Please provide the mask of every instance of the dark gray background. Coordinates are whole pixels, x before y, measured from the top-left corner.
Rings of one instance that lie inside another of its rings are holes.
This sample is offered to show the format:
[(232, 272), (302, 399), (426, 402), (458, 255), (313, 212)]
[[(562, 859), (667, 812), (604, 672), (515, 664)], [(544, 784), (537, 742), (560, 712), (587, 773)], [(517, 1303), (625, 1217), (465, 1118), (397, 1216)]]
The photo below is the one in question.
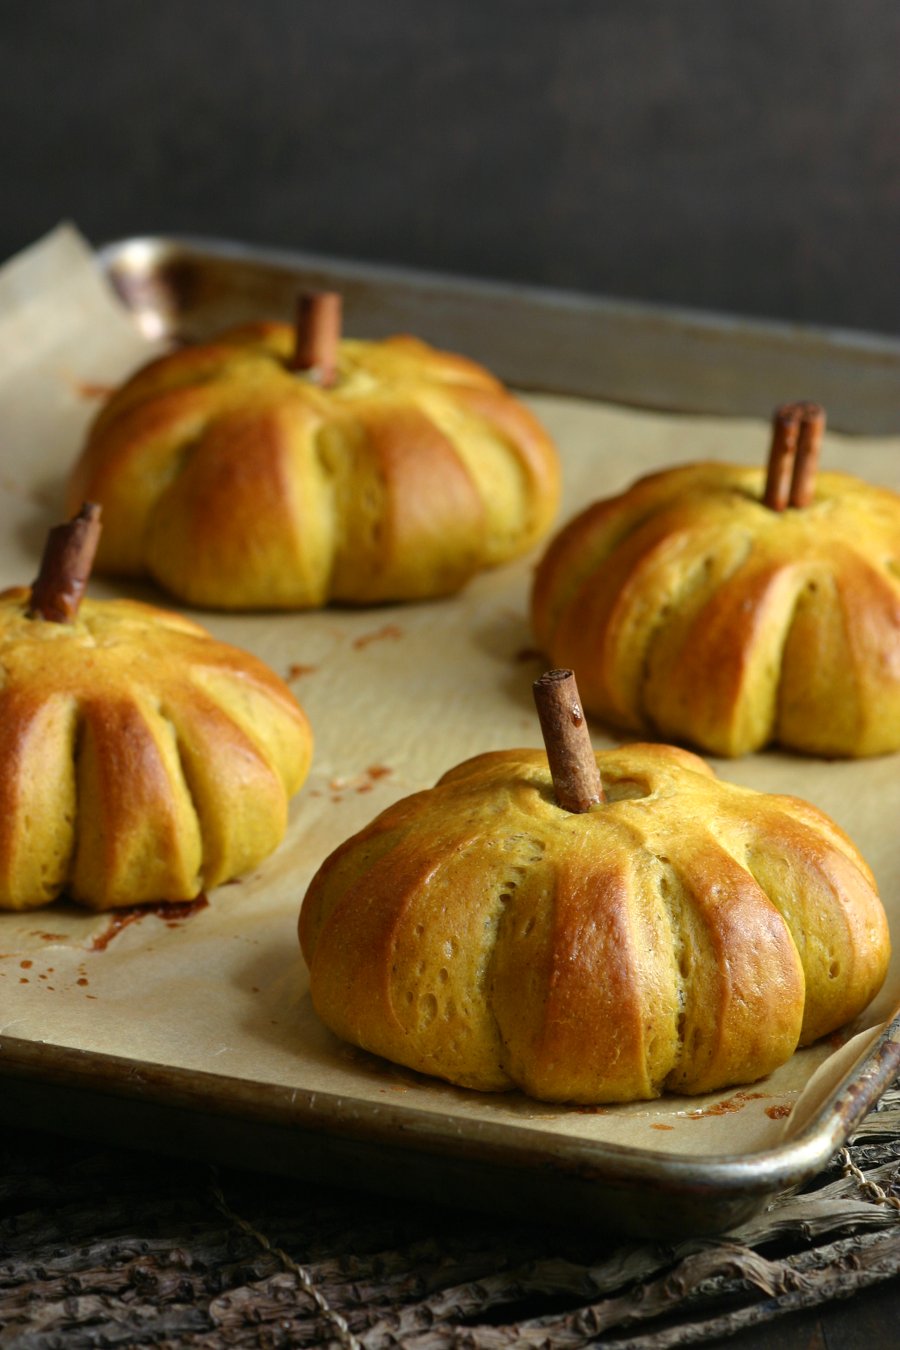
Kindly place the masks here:
[(5, 257), (68, 217), (96, 243), (133, 234), (187, 232), (614, 295), (900, 333), (900, 6), (896, 0), (644, 0), (338, 0), (317, 6), (302, 0), (0, 0), (0, 256)]

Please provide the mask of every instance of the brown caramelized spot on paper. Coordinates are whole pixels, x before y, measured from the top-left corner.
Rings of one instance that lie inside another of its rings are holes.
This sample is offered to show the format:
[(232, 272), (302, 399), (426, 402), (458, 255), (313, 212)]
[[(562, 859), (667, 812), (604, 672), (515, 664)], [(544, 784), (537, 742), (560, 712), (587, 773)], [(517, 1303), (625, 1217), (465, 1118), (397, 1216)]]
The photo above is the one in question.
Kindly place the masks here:
[(359, 636), (353, 640), (353, 647), (359, 651), (374, 642), (388, 639), (397, 640), (403, 636), (402, 628), (395, 624), (388, 624), (379, 629)]
[(298, 663), (293, 663), (288, 668), (286, 679), (289, 681), (296, 679), (302, 676), (316, 672), (318, 667), (313, 665)]
[(674, 1129), (674, 1126), (670, 1124), (660, 1123), (653, 1123), (650, 1127), (656, 1130), (669, 1131)]
[(176, 927), (209, 904), (208, 897), (202, 892), (191, 901), (164, 902), (122, 909), (111, 914), (108, 926), (103, 932), (95, 936), (90, 947), (91, 951), (104, 951), (116, 936), (126, 927), (150, 915), (160, 918), (170, 927)]
[(342, 800), (341, 794), (348, 791), (363, 793), (371, 791), (375, 782), (392, 774), (393, 770), (385, 765), (378, 764), (370, 766), (360, 773), (350, 777), (336, 776), (329, 781), (328, 787), (333, 794), (331, 801), (337, 804)]
[(114, 386), (104, 383), (85, 380), (77, 380), (73, 382), (74, 391), (81, 397), (88, 400), (107, 398), (114, 392)]
[(175, 902), (162, 902), (157, 906), (151, 907), (153, 912), (159, 917), (170, 927), (175, 927), (202, 910), (209, 906), (209, 900), (206, 894), (202, 892), (189, 901)]
[[(114, 938), (127, 926), (143, 918), (146, 911), (141, 906), (131, 909), (119, 911), (113, 914), (107, 927), (102, 933), (95, 935), (90, 947), (91, 951), (102, 951), (106, 949)], [(79, 983), (86, 983), (86, 981), (79, 981)]]
[(68, 935), (60, 933), (45, 932), (38, 930), (32, 930), (30, 934), (44, 941), (64, 941)]
[(76, 981), (77, 985), (83, 987), (89, 985), (89, 980), (85, 977), (82, 976)]
[(371, 791), (375, 782), (391, 774), (392, 770), (386, 766), (382, 765), (373, 765), (364, 770), (368, 780), (357, 786), (355, 790), (359, 793)]
[(25, 969), (30, 969), (34, 963), (29, 959), (25, 959), (20, 962), (20, 968)]
[(686, 1113), (689, 1119), (726, 1115), (742, 1110), (750, 1101), (765, 1099), (767, 1094), (756, 1092), (747, 1092), (739, 1091), (731, 1097), (727, 1098), (708, 1107)]
[(785, 1118), (791, 1114), (792, 1108), (791, 1104), (782, 1104), (780, 1105), (775, 1105), (765, 1108), (765, 1114), (773, 1120)]

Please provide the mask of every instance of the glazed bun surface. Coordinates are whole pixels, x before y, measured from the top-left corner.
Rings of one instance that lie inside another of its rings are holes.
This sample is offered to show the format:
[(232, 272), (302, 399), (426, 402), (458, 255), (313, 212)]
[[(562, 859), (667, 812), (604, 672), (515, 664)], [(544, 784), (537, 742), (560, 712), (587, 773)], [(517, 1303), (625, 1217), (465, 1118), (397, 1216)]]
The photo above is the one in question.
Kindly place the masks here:
[(324, 389), (306, 374), (289, 369), (295, 332), (289, 324), (257, 323), (230, 330), (212, 343), (183, 349), (150, 364), (115, 393), (97, 418), (67, 488), (72, 510), (86, 498), (103, 504), (105, 524), (96, 569), (121, 576), (147, 575), (187, 604), (228, 609), (316, 607), (332, 600), (359, 603), (421, 599), (455, 592), (480, 570), (507, 561), (532, 547), (548, 531), (558, 503), (559, 469), (555, 448), (533, 415), (481, 366), (409, 338), (339, 343), (336, 384)]
[(32, 909), (64, 894), (93, 909), (186, 899), (249, 870), (275, 849), (286, 830), (288, 800), (306, 778), (313, 746), (308, 721), (286, 685), (255, 657), (219, 642), (187, 618), (132, 601), (83, 601), (73, 623), (48, 622), (28, 616), (30, 590), (20, 587), (0, 594), (0, 863), (0, 909)]
[(900, 749), (900, 496), (841, 473), (820, 473), (811, 505), (775, 513), (762, 504), (763, 474), (757, 469), (722, 463), (697, 463), (647, 476), (618, 496), (590, 505), (555, 536), (538, 567), (532, 597), (532, 622), (537, 641), (555, 664), (577, 668), (584, 707), (613, 726), (690, 744), (717, 755), (738, 756), (773, 743), (818, 756), (868, 756)]
[(390, 1060), (463, 1086), (492, 1091), (516, 1087), (539, 1099), (596, 1104), (654, 1098), (666, 1090), (695, 1094), (759, 1079), (787, 1060), (798, 1045), (815, 1041), (859, 1014), (881, 986), (890, 954), (886, 920), (870, 871), (851, 842), (826, 815), (794, 797), (768, 795), (724, 783), (696, 756), (669, 746), (635, 745), (596, 754), (609, 801), (581, 815), (557, 806), (544, 752), (524, 750), (489, 753), (457, 766), (433, 788), (400, 801), (330, 855), (316, 875), (301, 906), (300, 937), (317, 1015), (340, 1037)]

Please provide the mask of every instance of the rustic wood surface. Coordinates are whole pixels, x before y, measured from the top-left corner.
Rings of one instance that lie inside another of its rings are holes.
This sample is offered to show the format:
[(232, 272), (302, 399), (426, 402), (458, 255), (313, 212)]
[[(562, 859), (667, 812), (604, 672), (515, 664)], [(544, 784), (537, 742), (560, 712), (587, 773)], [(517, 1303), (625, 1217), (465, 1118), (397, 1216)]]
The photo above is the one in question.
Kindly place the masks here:
[(897, 1344), (900, 1298), (900, 1079), (825, 1173), (724, 1238), (667, 1245), (600, 1241), (592, 1233), (360, 1196), (228, 1168), (223, 1170), (12, 1129), (0, 1136), (0, 1348), (11, 1350), (112, 1346), (332, 1346), (437, 1350), (443, 1347), (612, 1347), (616, 1350), (654, 1350), (696, 1343), (746, 1350), (794, 1346), (876, 1350)]

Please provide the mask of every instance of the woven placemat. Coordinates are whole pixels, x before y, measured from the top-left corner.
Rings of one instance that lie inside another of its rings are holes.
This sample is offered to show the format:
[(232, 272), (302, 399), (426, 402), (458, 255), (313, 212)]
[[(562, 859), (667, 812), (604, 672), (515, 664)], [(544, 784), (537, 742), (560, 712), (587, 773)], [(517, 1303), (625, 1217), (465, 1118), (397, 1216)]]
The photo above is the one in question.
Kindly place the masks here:
[(327, 1346), (436, 1350), (440, 1347), (580, 1347), (598, 1343), (619, 1350), (648, 1350), (708, 1341), (854, 1292), (900, 1273), (900, 1079), (814, 1183), (780, 1197), (766, 1211), (721, 1239), (686, 1241), (673, 1245), (610, 1242), (591, 1233), (361, 1196), (233, 1169), (221, 1169), (10, 1130), (3, 1135), (0, 1195), (0, 1345), (6, 1350), (47, 1350), (62, 1346)]

